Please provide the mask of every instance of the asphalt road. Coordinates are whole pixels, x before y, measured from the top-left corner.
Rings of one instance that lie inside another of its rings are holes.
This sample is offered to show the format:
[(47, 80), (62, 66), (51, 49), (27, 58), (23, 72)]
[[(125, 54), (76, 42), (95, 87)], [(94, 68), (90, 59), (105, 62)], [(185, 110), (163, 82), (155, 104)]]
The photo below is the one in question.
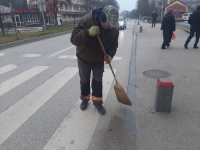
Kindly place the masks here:
[[(100, 116), (90, 101), (87, 111), (82, 112), (79, 108), (80, 103), (79, 96), (80, 94), (79, 77), (76, 57), (75, 55), (76, 51), (74, 46), (70, 42), (70, 34), (66, 34), (61, 36), (34, 42), (6, 49), (0, 50), (0, 150), (89, 150), (124, 150), (131, 146), (133, 148), (134, 143), (128, 129), (124, 127), (127, 107), (117, 102), (115, 94), (113, 89), (114, 83), (113, 77), (107, 65), (105, 66), (104, 81), (104, 105), (107, 112), (106, 116)], [(120, 30), (119, 41), (119, 47), (117, 53), (112, 62), (112, 64), (119, 82), (127, 92), (129, 77), (129, 72), (132, 50), (134, 21), (132, 20), (127, 22), (127, 29)]]

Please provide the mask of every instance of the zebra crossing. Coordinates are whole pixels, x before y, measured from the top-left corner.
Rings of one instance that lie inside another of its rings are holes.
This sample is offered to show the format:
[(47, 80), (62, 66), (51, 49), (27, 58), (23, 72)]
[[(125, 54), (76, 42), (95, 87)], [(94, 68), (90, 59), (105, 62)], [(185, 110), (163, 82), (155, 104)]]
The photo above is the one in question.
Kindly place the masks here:
[(5, 54), (4, 53), (0, 53), (0, 56), (4, 56)]
[(17, 66), (13, 64), (9, 64), (9, 65), (4, 66), (0, 68), (0, 75), (7, 72), (12, 70), (16, 68), (17, 68)]
[[(60, 55), (62, 56), (58, 56), (57, 58), (62, 59), (77, 59), (77, 56), (75, 55)], [(24, 57), (31, 58), (41, 57), (43, 55), (39, 54), (23, 54), (25, 55), (21, 55), (20, 57)], [(49, 58), (51, 58), (59, 54), (60, 53), (61, 53), (69, 49), (69, 48), (66, 49), (61, 51), (57, 53), (50, 55)], [(122, 60), (122, 57), (115, 56), (113, 59), (114, 60)], [(0, 72), (1, 74), (1, 69)], [(7, 67), (9, 67), (8, 65)], [(2, 55), (3, 57), (3, 54)]]
[[(78, 67), (66, 67), (51, 77), (34, 89), (29, 93), (25, 95), (15, 103), (1, 113), (0, 114), (0, 150), (2, 144), (8, 139), (20, 128), (22, 128), (22, 125), (34, 114), (60, 90), (73, 78), (78, 74)], [(94, 107), (89, 107), (87, 111), (83, 112), (79, 109), (80, 101), (79, 99), (75, 99), (76, 103), (65, 118), (49, 140), (42, 149), (45, 150), (53, 150), (60, 149), (71, 150), (75, 150), (79, 149), (86, 150), (89, 145), (91, 139), (99, 118), (100, 116)], [(1, 97), (5, 94), (9, 94), (10, 91), (20, 87), (20, 85), (25, 84), (28, 80), (33, 79), (38, 75), (41, 74), (50, 69), (54, 69), (50, 66), (34, 66), (0, 83), (0, 106), (2, 102)], [(103, 84), (107, 86), (103, 89), (104, 97), (104, 101), (105, 101), (109, 91), (112, 84), (113, 78), (111, 71), (109, 69), (105, 69)], [(0, 68), (0, 75), (5, 74), (14, 69), (19, 69), (20, 67), (13, 64), (10, 64)], [(80, 121), (85, 117), (84, 121)], [(76, 86), (79, 87), (79, 85)], [(90, 126), (90, 128), (87, 127)]]

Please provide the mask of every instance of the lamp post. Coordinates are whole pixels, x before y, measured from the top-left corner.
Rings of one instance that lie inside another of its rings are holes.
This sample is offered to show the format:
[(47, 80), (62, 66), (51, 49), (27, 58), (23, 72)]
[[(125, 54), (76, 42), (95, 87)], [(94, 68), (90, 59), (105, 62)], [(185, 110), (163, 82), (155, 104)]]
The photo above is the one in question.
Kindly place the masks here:
[(14, 17), (13, 6), (13, 0), (9, 0), (10, 10), (10, 11), (12, 18), (12, 24), (14, 25), (15, 31), (16, 36), (17, 40), (19, 39), (17, 35), (16, 26), (16, 22)]

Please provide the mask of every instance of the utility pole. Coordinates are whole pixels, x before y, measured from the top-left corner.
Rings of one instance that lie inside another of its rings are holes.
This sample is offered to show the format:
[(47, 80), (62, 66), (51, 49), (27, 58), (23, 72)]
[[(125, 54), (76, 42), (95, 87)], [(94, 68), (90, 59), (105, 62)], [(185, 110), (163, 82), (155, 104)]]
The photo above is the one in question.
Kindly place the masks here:
[(163, 16), (163, 0), (160, 1), (162, 1), (161, 4), (162, 2), (161, 7), (161, 22), (162, 24)]
[(13, 6), (13, 0), (9, 0), (10, 10), (10, 11), (12, 18), (12, 23), (15, 29), (15, 33), (17, 41), (19, 39), (17, 34), (16, 27), (16, 22), (14, 17)]
[(43, 0), (38, 0), (38, 3), (40, 12), (42, 12), (43, 22), (44, 30), (46, 34), (46, 22), (44, 16), (44, 12), (46, 12), (46, 8), (45, 1)]

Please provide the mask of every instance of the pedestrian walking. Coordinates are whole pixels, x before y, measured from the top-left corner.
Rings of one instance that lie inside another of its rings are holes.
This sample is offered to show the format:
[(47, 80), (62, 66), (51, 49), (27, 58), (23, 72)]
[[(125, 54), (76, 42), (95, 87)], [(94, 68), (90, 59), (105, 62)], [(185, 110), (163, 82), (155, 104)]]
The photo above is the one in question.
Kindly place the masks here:
[[(88, 101), (91, 99), (93, 102), (93, 104), (101, 115), (104, 115), (106, 112), (103, 106), (102, 89), (103, 88), (102, 81), (104, 69), (104, 61), (107, 63), (111, 63), (112, 59), (114, 56), (118, 47), (118, 40), (119, 32), (118, 27), (119, 27), (118, 23), (119, 11), (113, 6), (109, 5), (102, 8), (98, 8), (87, 14), (79, 21), (78, 25), (74, 29), (71, 36), (71, 41), (76, 47), (76, 52), (78, 64), (80, 79), (80, 85), (81, 93), (80, 98), (82, 101), (80, 107), (83, 111), (87, 109)], [(98, 40), (97, 35), (99, 35), (106, 50), (107, 56), (104, 56), (101, 46)], [(91, 70), (93, 77), (91, 81), (90, 80)], [(92, 96), (90, 90), (92, 88)], [(90, 82), (92, 82), (91, 84), (91, 88), (90, 87)]]
[(153, 11), (152, 18), (152, 28), (155, 27), (157, 18), (158, 18), (158, 16), (156, 12), (157, 11)]
[(163, 40), (164, 38), (163, 43), (161, 49), (166, 49), (166, 45), (168, 48), (170, 45), (171, 40), (173, 32), (175, 31), (175, 19), (173, 14), (173, 10), (170, 8), (165, 16), (164, 16), (161, 27), (161, 30), (163, 30)]
[(191, 14), (189, 19), (188, 22), (191, 26), (190, 29), (190, 34), (186, 41), (184, 45), (185, 49), (188, 49), (188, 45), (191, 39), (193, 38), (194, 34), (196, 34), (196, 38), (193, 48), (196, 49), (198, 48), (197, 44), (198, 44), (200, 36), (200, 4), (198, 7), (197, 5), (197, 10), (195, 11)]
[(176, 20), (178, 18), (179, 14), (179, 10), (180, 9), (176, 8)]
[(62, 26), (62, 19), (60, 19), (60, 22)]

